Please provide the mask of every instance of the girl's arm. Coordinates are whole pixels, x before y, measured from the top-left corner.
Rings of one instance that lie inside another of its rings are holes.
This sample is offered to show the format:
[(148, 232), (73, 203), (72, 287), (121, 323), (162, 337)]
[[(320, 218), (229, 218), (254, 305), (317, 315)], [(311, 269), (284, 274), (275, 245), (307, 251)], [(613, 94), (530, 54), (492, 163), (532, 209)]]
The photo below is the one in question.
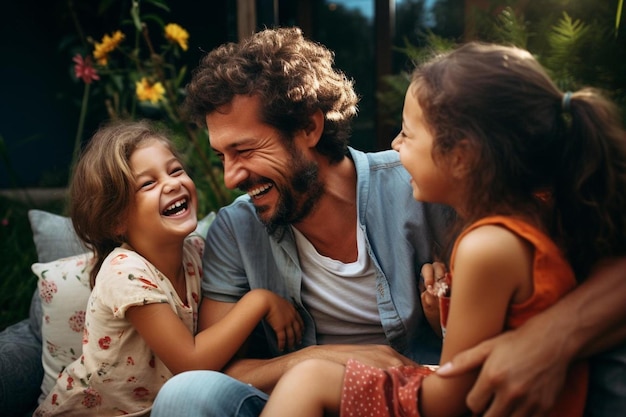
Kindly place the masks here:
[(542, 416), (547, 414), (562, 388), (567, 370), (571, 362), (579, 358), (586, 358), (626, 340), (626, 304), (623, 299), (626, 288), (626, 256), (600, 264), (588, 279), (553, 306), (532, 318), (519, 328), (492, 339), (456, 356), (454, 360), (438, 371), (447, 377), (456, 376), (475, 369), (481, 369), (480, 377), (466, 400), (475, 413), (491, 416), (511, 415), (514, 411), (516, 416)]
[[(455, 252), (451, 302), (441, 359), (441, 364), (449, 361), (454, 355), (502, 332), (504, 326), (509, 305), (526, 299), (532, 295), (532, 278), (533, 250), (527, 242), (505, 228), (494, 226), (482, 226), (466, 234), (459, 243)], [(477, 371), (452, 378), (442, 378), (434, 374), (424, 379), (420, 393), (419, 408), (424, 417), (460, 415), (467, 411), (465, 399), (477, 376)]]
[(246, 340), (260, 321), (265, 318), (277, 334), (280, 346), (292, 346), (298, 342), (303, 328), (303, 322), (293, 305), (281, 297), (267, 290), (256, 289), (247, 293), (226, 315), (209, 327), (201, 331), (194, 337), (168, 304), (160, 303), (131, 307), (125, 315), (153, 351), (174, 374), (188, 370), (199, 369), (221, 370), (231, 359)]

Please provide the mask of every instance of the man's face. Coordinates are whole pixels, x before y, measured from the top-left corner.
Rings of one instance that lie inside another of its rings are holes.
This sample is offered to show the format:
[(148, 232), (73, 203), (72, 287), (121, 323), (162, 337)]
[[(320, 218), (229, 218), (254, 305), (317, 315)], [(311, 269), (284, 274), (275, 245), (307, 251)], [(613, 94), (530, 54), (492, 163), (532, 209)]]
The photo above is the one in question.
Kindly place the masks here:
[(221, 159), (224, 166), (224, 181), (226, 186), (231, 189), (239, 188), (250, 196), (259, 217), (271, 232), (279, 225), (293, 224), (305, 218), (310, 212), (323, 193), (324, 186), (318, 177), (318, 167), (316, 162), (311, 156), (311, 150), (304, 145), (305, 141), (298, 141), (299, 132), (295, 134), (293, 140), (284, 140), (278, 130), (260, 120), (260, 105), (259, 98), (255, 96), (236, 96), (231, 103), (208, 115), (206, 119), (211, 147)]

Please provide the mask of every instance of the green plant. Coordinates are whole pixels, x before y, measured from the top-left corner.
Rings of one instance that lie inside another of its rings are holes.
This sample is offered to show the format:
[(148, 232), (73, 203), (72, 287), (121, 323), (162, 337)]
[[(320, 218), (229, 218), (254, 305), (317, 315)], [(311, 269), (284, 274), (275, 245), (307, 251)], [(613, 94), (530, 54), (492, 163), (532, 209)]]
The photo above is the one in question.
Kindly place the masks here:
[(31, 208), (37, 208), (60, 214), (62, 207), (62, 202), (58, 201), (39, 204), (33, 201), (25, 202), (0, 196), (0, 240), (2, 244), (0, 248), (0, 289), (0, 331), (6, 327), (28, 316), (31, 298), (36, 287), (36, 278), (30, 268), (32, 263), (37, 261), (37, 257), (27, 212)]
[[(529, 5), (526, 10), (533, 18), (527, 18), (522, 11), (505, 5), (512, 2), (505, 0), (492, 0), (490, 8), (468, 11), (475, 22), (472, 33), (475, 40), (515, 45), (529, 50), (549, 72), (561, 89), (574, 91), (586, 85), (602, 89), (623, 107), (626, 103), (626, 52), (623, 39), (618, 36), (618, 23), (613, 27), (612, 22), (613, 16), (612, 11), (600, 9), (586, 21), (575, 18), (565, 10), (561, 10), (559, 15), (548, 13), (544, 2), (541, 10), (531, 9)], [(387, 77), (383, 80), (388, 87), (384, 93), (379, 93), (378, 98), (384, 103), (385, 121), (398, 127), (405, 92), (408, 85), (408, 77), (405, 72)], [(414, 62), (418, 62), (426, 55), (430, 55), (434, 51), (445, 51), (457, 42), (428, 33), (424, 38), (425, 47), (417, 47), (407, 43), (401, 50)], [(620, 8), (616, 20), (622, 15)]]
[[(184, 98), (184, 85), (188, 71), (181, 58), (187, 49), (189, 33), (177, 23), (165, 23), (162, 14), (170, 11), (165, 0), (132, 0), (132, 5), (125, 18), (96, 41), (91, 37), (83, 37), (73, 57), (75, 80), (84, 84), (84, 88), (74, 148), (73, 167), (83, 142), (88, 139), (84, 137), (85, 121), (88, 115), (99, 120), (123, 118), (127, 119), (150, 118), (167, 127), (174, 135), (174, 140), (182, 154), (188, 171), (196, 183), (199, 194), (199, 214), (203, 215), (232, 201), (236, 194), (226, 189), (223, 184), (221, 164), (209, 147), (206, 129), (198, 128), (186, 120), (180, 106)], [(75, 26), (83, 33), (78, 13), (72, 13), (76, 16)], [(143, 6), (150, 6), (148, 13), (143, 11)], [(101, 6), (111, 3), (103, 0)], [(97, 106), (90, 107), (95, 102)]]
[[(398, 74), (389, 75), (382, 77), (386, 87), (383, 91), (377, 92), (376, 96), (381, 104), (380, 108), (384, 109), (383, 120), (384, 123), (391, 126), (401, 126), (402, 112), (405, 93), (410, 83), (410, 73), (403, 71)], [(425, 33), (425, 47), (418, 47), (412, 44), (406, 39), (402, 48), (395, 48), (400, 52), (404, 53), (410, 62), (417, 64), (427, 58), (434, 51), (444, 51), (453, 48), (455, 44), (455, 41), (438, 36), (431, 32)]]

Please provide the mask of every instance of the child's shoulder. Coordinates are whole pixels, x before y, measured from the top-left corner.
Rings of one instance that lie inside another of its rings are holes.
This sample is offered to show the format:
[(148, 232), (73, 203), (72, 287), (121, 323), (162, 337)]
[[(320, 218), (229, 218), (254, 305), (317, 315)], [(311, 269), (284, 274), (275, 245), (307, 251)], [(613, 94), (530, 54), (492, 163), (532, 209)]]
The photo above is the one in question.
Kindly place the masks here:
[(471, 226), (460, 235), (455, 245), (453, 257), (456, 261), (462, 260), (484, 266), (501, 267), (517, 260), (527, 258), (532, 251), (532, 246), (526, 238), (514, 227), (507, 223), (497, 222), (480, 222)]
[(205, 239), (199, 234), (194, 232), (185, 238), (184, 245), (185, 248), (202, 257), (204, 251), (205, 243)]
[(136, 252), (129, 248), (124, 245), (116, 248), (108, 254), (108, 256), (104, 259), (102, 267), (107, 266), (113, 267), (113, 268), (121, 266), (132, 265), (138, 263), (142, 264), (146, 262), (144, 258)]

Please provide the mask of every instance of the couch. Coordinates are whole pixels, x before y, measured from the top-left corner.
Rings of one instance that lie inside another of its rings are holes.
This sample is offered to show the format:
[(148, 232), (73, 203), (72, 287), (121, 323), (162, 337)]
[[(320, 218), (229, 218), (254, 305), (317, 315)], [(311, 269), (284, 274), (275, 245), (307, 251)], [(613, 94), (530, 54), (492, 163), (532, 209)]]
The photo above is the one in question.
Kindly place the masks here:
[[(0, 332), (0, 417), (29, 416), (48, 392), (62, 368), (81, 355), (85, 305), (90, 292), (88, 275), (91, 267), (92, 255), (76, 236), (69, 218), (39, 210), (30, 210), (28, 214), (38, 259), (31, 267), (38, 280), (37, 288), (32, 298), (28, 317)], [(215, 214), (211, 213), (198, 222), (197, 232), (204, 237)]]

